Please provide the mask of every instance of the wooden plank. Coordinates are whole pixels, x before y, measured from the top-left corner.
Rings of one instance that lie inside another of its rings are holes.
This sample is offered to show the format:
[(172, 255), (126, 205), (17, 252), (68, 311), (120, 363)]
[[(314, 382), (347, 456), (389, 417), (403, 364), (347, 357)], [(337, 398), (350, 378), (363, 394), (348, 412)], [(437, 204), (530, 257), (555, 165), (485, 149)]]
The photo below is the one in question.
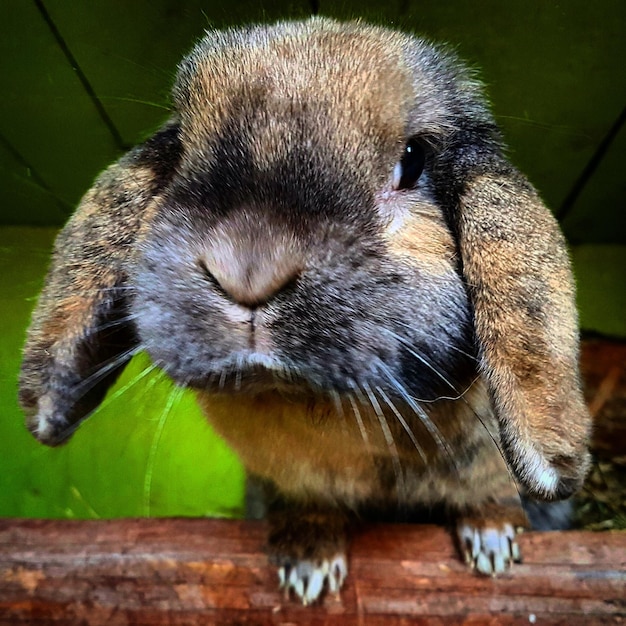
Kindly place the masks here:
[(340, 599), (327, 596), (319, 606), (305, 607), (285, 598), (277, 588), (277, 578), (264, 553), (265, 524), (256, 522), (178, 519), (136, 519), (128, 520), (79, 522), (30, 520), (0, 520), (0, 624), (128, 624), (241, 623), (374, 624), (565, 624), (622, 623), (626, 618), (626, 532), (527, 533), (519, 538), (525, 560), (510, 573), (494, 580), (472, 574), (458, 559), (448, 533), (435, 526), (371, 526), (356, 535), (351, 550), (351, 573)]

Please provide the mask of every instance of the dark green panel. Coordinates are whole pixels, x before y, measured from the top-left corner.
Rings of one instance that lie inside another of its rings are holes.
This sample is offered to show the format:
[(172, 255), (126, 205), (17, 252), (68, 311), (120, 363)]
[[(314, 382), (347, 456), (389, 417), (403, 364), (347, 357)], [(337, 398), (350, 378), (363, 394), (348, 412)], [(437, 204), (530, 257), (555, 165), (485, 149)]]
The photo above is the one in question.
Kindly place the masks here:
[(3, 222), (21, 224), (28, 222), (38, 222), (45, 224), (64, 222), (71, 212), (73, 207), (57, 198), (46, 186), (45, 182), (40, 179), (37, 174), (12, 147), (0, 141), (0, 213)]
[[(0, 72), (3, 82), (3, 93), (0, 99), (0, 134), (14, 147), (53, 194), (73, 206), (80, 197), (96, 172), (115, 157), (116, 151), (110, 135), (101, 122), (92, 104), (55, 41), (33, 2), (0, 2)], [(7, 201), (3, 195), (0, 204), (2, 221), (6, 223), (29, 223), (43, 221), (44, 215), (36, 212), (38, 203), (24, 205), (22, 219), (15, 219), (15, 207), (7, 207)], [(23, 194), (27, 199), (29, 182), (24, 180)], [(16, 174), (23, 179), (22, 172)]]
[[(63, 0), (42, 0), (43, 11), (33, 0), (0, 2), (0, 72), (3, 78), (3, 97), (0, 101), (0, 134), (21, 154), (35, 176), (61, 203), (73, 208), (101, 170), (121, 154), (121, 144), (132, 145), (148, 135), (167, 115), (168, 95), (177, 63), (207, 27), (255, 20), (305, 16), (308, 12), (308, 2), (277, 2), (268, 7), (256, 2), (226, 4), (222, 2), (154, 0), (96, 0), (86, 3), (76, 3)], [(61, 224), (65, 218), (56, 214), (56, 208), (42, 205), (40, 195), (23, 176), (23, 166), (3, 159), (0, 180), (13, 179), (12, 183), (0, 189), (0, 224)], [(92, 97), (80, 79), (82, 72), (112, 125), (114, 132), (107, 126)], [(64, 45), (81, 71), (74, 70)]]
[(222, 2), (162, 0), (158, 1), (142, 0), (94, 0), (87, 3), (72, 3), (65, 0), (46, 0), (45, 5), (52, 20), (86, 76), (126, 144), (131, 145), (143, 138), (168, 115), (169, 92), (178, 62), (207, 28), (252, 21), (305, 16), (308, 2), (274, 2), (264, 8), (260, 2), (239, 2), (228, 4)]
[(572, 258), (576, 275), (578, 291), (578, 304), (581, 327), (585, 330), (626, 339), (626, 246), (608, 245), (580, 245), (572, 249)]
[[(621, 66), (626, 55), (625, 20), (626, 4), (618, 0), (551, 2), (540, 0), (519, 1), (411, 0), (334, 3), (319, 1), (321, 13), (344, 17), (360, 17), (421, 32), (434, 39), (452, 42), (463, 56), (480, 67), (511, 149), (512, 157), (529, 176), (552, 207), (558, 208), (626, 101), (626, 87)], [(0, 131), (23, 156), (33, 175), (27, 178), (4, 158), (0, 180), (13, 180), (0, 190), (0, 222), (57, 222), (54, 209), (44, 207), (29, 183), (36, 179), (65, 202), (73, 206), (97, 174), (118, 152), (115, 142), (34, 1), (0, 3), (0, 60), (5, 96), (0, 103)], [(88, 3), (42, 0), (50, 20), (76, 60), (125, 144), (132, 144), (147, 134), (166, 116), (167, 96), (177, 61), (206, 27), (303, 16), (309, 13), (309, 2), (224, 2), (157, 0), (94, 0)], [(603, 213), (590, 211), (588, 202), (576, 209), (577, 221), (595, 221), (589, 232), (595, 241), (625, 240), (603, 224), (606, 215), (618, 210), (609, 204), (621, 194), (620, 176), (603, 178)], [(622, 147), (612, 159), (617, 163), (626, 159)]]
[[(570, 240), (577, 243), (586, 242), (612, 242), (617, 243), (626, 241), (626, 129), (622, 128), (580, 195), (563, 222), (564, 229)], [(626, 265), (622, 265), (622, 271), (626, 276)], [(626, 308), (624, 315), (626, 319)]]

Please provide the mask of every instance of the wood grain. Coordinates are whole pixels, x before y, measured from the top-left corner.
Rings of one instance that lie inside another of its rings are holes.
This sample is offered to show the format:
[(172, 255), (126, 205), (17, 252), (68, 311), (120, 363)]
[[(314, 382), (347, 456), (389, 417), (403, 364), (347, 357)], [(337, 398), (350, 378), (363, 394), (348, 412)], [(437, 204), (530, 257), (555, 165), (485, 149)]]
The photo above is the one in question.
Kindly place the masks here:
[(446, 530), (433, 526), (382, 525), (366, 527), (355, 537), (350, 554), (350, 574), (340, 599), (327, 595), (321, 605), (304, 608), (277, 590), (277, 578), (264, 553), (265, 524), (258, 522), (187, 519), (134, 519), (104, 521), (0, 520), (0, 624), (295, 624), (544, 624), (626, 623), (626, 532), (526, 533), (519, 538), (525, 561), (507, 575), (494, 579), (473, 575), (459, 560)]

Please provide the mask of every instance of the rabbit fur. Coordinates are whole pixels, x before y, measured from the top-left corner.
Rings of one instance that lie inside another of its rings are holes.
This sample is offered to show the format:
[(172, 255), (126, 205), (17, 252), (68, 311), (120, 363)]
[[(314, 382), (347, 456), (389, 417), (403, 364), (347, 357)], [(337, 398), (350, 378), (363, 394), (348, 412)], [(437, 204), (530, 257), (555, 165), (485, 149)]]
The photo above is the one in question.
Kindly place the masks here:
[(357, 518), (413, 518), (416, 511), (442, 509), (456, 521), (456, 537), (468, 563), (484, 573), (499, 573), (519, 556), (514, 532), (528, 523), (519, 499), (562, 500), (580, 488), (588, 467), (590, 420), (581, 392), (578, 368), (578, 334), (573, 283), (565, 241), (555, 220), (525, 177), (509, 161), (479, 83), (454, 55), (413, 36), (380, 27), (314, 18), (305, 21), (208, 32), (180, 65), (173, 92), (173, 114), (161, 129), (102, 173), (56, 240), (51, 266), (28, 333), (20, 380), (20, 399), (33, 435), (50, 446), (63, 442), (96, 407), (131, 354), (143, 349), (177, 384), (193, 388), (210, 423), (240, 456), (250, 476), (250, 493), (262, 494), (263, 505), (251, 507), (270, 518), (269, 549), (283, 584), (307, 603), (320, 597), (324, 587), (337, 592), (347, 573), (348, 530)]

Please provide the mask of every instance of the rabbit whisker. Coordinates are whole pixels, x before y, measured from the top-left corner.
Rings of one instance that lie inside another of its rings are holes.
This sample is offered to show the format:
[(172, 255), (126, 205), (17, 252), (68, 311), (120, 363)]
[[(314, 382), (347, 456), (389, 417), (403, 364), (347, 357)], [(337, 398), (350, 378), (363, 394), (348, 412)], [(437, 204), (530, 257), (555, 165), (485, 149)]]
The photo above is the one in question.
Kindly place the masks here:
[[(480, 374), (477, 374), (472, 381), (461, 390), (431, 365), (427, 361), (423, 356), (421, 357), (415, 352), (415, 348), (408, 340), (399, 335), (392, 333), (393, 336), (405, 346), (411, 355), (416, 357), (438, 375), (456, 394), (451, 396), (441, 395), (431, 399), (425, 399), (419, 398), (415, 401), (425, 404), (431, 404), (441, 400), (459, 400), (466, 394), (480, 377)], [(475, 360), (477, 360), (466, 352), (456, 349), (461, 353)], [(443, 342), (448, 348), (457, 349), (453, 345)]]
[[(137, 70), (139, 70), (145, 74), (149, 73), (155, 76), (169, 80), (171, 79), (171, 72), (154, 63), (141, 63), (134, 59), (120, 54), (112, 53), (110, 57), (119, 61), (120, 66), (124, 66), (124, 64), (131, 65)], [(122, 98), (114, 98), (117, 99), (124, 99)]]
[[(503, 459), (505, 468), (511, 479), (520, 498), (522, 497), (517, 480), (503, 452), (499, 442), (487, 425), (483, 417), (467, 399), (462, 395), (460, 399), (470, 410), (474, 416), (479, 422), (487, 434), (496, 449), (499, 456)], [(478, 380), (478, 376), (467, 389), (468, 389)]]
[(426, 359), (424, 356), (419, 354), (410, 343), (408, 340), (394, 332), (387, 329), (383, 329), (388, 333), (404, 345), (406, 350), (419, 361), (432, 371), (433, 373), (445, 383), (454, 391), (458, 393), (458, 391), (452, 382)]
[(152, 363), (144, 368), (143, 370), (136, 375), (127, 383), (122, 387), (118, 389), (113, 393), (109, 394), (100, 405), (103, 408), (121, 396), (131, 388), (147, 376), (156, 370), (158, 371), (154, 381), (150, 381), (150, 385), (153, 386), (157, 379), (165, 377), (165, 372), (159, 368), (156, 364)]
[(143, 350), (143, 346), (139, 344), (114, 356), (100, 364), (100, 367), (91, 374), (85, 378), (73, 388), (73, 392), (76, 394), (76, 398), (79, 398), (92, 389), (107, 375), (127, 362), (134, 356)]
[[(89, 376), (82, 380), (71, 389), (75, 402), (81, 398), (98, 384), (106, 375), (125, 364), (136, 354), (142, 350), (142, 346), (139, 345), (121, 353), (104, 362), (101, 366)], [(57, 433), (57, 440), (62, 440), (76, 428), (77, 424), (85, 420), (93, 411), (77, 420), (71, 422), (67, 422), (67, 426)]]
[[(457, 394), (452, 396), (440, 395), (433, 399), (416, 399), (419, 403), (428, 404), (443, 400), (447, 400), (454, 401), (463, 399), (464, 397), (480, 377), (480, 374), (477, 374), (470, 383), (466, 385), (464, 389), (460, 390), (442, 375), (438, 374)], [(396, 335), (396, 338), (407, 347), (412, 355), (417, 356), (408, 340)], [(458, 349), (454, 346), (444, 342), (446, 346), (457, 350), (466, 356), (476, 360), (473, 356), (463, 351)], [(475, 412), (474, 408), (465, 400), (464, 400), (467, 405), (473, 412)], [(420, 361), (426, 363), (426, 362), (422, 357)], [(432, 338), (436, 338), (434, 334)], [(431, 367), (435, 372), (434, 368)]]
[(115, 298), (113, 297), (117, 295), (121, 298), (120, 299), (128, 294), (132, 294), (136, 291), (136, 287), (132, 285), (119, 284), (108, 286), (98, 286), (88, 289), (84, 289), (79, 292), (80, 297), (91, 300), (97, 300), (98, 296), (103, 296), (110, 300)]
[(381, 387), (377, 386), (375, 389), (379, 395), (392, 411), (403, 428), (411, 440), (416, 450), (424, 462), (427, 463), (427, 459), (423, 449), (419, 443), (413, 431), (408, 424), (397, 408)]
[(242, 356), (238, 355), (236, 359), (235, 374), (235, 382), (234, 387), (236, 391), (240, 391), (242, 383), (242, 369), (244, 365), (244, 360)]
[(101, 519), (102, 516), (95, 510), (87, 500), (81, 493), (75, 485), (70, 486), (70, 490), (75, 499), (84, 506), (87, 510), (92, 519)]
[[(358, 405), (352, 393), (346, 395), (349, 402), (363, 441), (368, 450), (370, 446), (369, 436), (365, 427), (362, 416), (359, 410)], [(354, 388), (354, 382), (350, 380), (352, 388)]]
[[(453, 396), (440, 396), (433, 400), (417, 400), (417, 402), (430, 403), (442, 400), (458, 400), (463, 401), (483, 427), (494, 444), (499, 454), (505, 462), (505, 465), (509, 474), (513, 480), (519, 493), (519, 488), (512, 472), (498, 442), (487, 426), (484, 420), (481, 416), (471, 404), (465, 396), (480, 377), (479, 373), (465, 388), (463, 391), (459, 391), (451, 382), (441, 375), (439, 376), (459, 395)], [(406, 346), (410, 353), (418, 358), (423, 362), (426, 362), (416, 354), (406, 339), (394, 334), (394, 336)], [(445, 448), (449, 448), (442, 438), (438, 437), (438, 440), (442, 442)], [(450, 452), (448, 452), (449, 458), (454, 459)], [(407, 391), (407, 402), (410, 397)], [(430, 419), (428, 421), (436, 428)], [(423, 415), (427, 416), (425, 411)], [(453, 463), (456, 469), (456, 463)], [(462, 352), (468, 356), (466, 352)], [(420, 410), (423, 411), (420, 406)]]
[(344, 408), (342, 400), (340, 394), (334, 389), (328, 392), (331, 397), (337, 413), (341, 418), (342, 429), (346, 434), (348, 430), (348, 425)]
[(100, 99), (104, 102), (127, 102), (135, 104), (139, 104), (148, 106), (166, 111), (171, 112), (171, 107), (161, 103), (145, 100), (138, 98), (125, 97), (113, 96), (101, 96)]
[(218, 384), (218, 390), (223, 391), (225, 387), (227, 375), (230, 373), (225, 367), (220, 373)]
[(439, 448), (444, 451), (450, 461), (451, 465), (458, 474), (458, 468), (452, 451), (449, 445), (445, 439), (441, 434), (438, 428), (427, 413), (410, 394), (404, 386), (393, 374), (383, 361), (378, 360), (378, 366), (383, 373), (397, 392), (402, 400), (409, 406), (424, 425)]
[(388, 422), (384, 413), (373, 391), (367, 382), (363, 382), (361, 385), (377, 418), (386, 443), (391, 454), (391, 458), (397, 483), (397, 495), (399, 504), (403, 501), (401, 494), (405, 494), (406, 488), (402, 466), (398, 449)]
[(333, 389), (328, 392), (333, 402), (336, 412), (340, 415), (345, 418), (345, 413), (342, 401), (340, 396), (338, 392)]
[(104, 330), (117, 327), (126, 325), (128, 322), (132, 322), (138, 318), (138, 314), (128, 314), (128, 315), (115, 319), (93, 327), (83, 336), (89, 337), (94, 335)]
[(175, 386), (170, 393), (166, 404), (159, 419), (155, 432), (153, 436), (146, 467), (146, 473), (144, 477), (143, 494), (143, 510), (146, 517), (151, 516), (151, 503), (152, 483), (154, 471), (156, 455), (162, 436), (166, 422), (175, 404), (179, 402), (185, 390), (184, 387)]
[[(434, 333), (428, 333), (425, 328), (420, 328), (420, 333), (422, 333), (445, 347), (450, 349), (463, 355), (474, 361), (479, 362), (476, 356), (472, 354), (467, 352), (450, 342), (445, 340), (439, 336)], [(395, 323), (408, 329), (413, 331), (413, 328), (410, 324), (404, 323), (399, 320), (395, 320)]]
[(80, 293), (85, 296), (95, 293), (95, 294), (111, 292), (118, 292), (133, 291), (136, 289), (134, 285), (128, 284), (118, 284), (107, 287), (97, 287), (91, 290), (84, 290)]

